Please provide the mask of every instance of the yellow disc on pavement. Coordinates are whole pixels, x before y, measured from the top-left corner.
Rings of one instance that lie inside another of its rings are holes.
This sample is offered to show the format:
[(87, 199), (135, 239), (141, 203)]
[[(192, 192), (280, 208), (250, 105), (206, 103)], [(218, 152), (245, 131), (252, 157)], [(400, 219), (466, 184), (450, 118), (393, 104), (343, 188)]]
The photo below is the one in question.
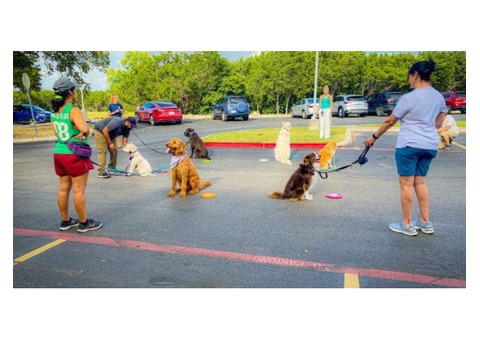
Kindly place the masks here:
[(216, 194), (214, 193), (202, 193), (200, 196), (204, 198), (211, 198), (216, 197)]

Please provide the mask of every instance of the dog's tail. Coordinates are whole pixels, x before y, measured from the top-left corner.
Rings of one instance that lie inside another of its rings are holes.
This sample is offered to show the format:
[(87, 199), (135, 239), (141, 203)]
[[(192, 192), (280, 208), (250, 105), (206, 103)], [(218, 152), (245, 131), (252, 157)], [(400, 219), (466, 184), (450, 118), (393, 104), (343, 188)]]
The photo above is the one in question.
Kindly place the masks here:
[(283, 194), (277, 191), (275, 191), (271, 193), (268, 197), (274, 199), (286, 199), (283, 196)]
[(207, 181), (205, 182), (200, 185), (200, 189), (204, 188), (205, 187), (211, 186), (213, 184), (209, 181)]

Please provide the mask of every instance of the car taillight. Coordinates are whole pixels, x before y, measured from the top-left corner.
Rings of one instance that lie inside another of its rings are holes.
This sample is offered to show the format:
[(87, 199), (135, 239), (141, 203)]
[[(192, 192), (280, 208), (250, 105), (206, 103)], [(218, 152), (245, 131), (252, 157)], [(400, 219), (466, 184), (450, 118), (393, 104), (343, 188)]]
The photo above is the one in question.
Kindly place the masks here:
[(392, 99), (386, 99), (386, 103), (389, 104), (393, 103), (392, 102)]
[(230, 107), (231, 105), (232, 104), (228, 103), (227, 102), (226, 107)]
[(313, 105), (308, 105), (308, 108), (313, 108)]
[(366, 100), (362, 101), (367, 104), (368, 104), (368, 101)]
[(346, 101), (342, 103), (346, 104), (345, 105), (353, 103), (350, 101)]

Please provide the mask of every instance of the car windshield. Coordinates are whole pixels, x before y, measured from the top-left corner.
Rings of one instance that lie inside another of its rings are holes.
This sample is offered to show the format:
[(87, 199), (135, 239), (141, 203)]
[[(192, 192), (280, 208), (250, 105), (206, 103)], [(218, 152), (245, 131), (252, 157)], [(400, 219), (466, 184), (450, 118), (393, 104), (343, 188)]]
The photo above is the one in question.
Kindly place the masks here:
[(246, 98), (242, 97), (231, 97), (230, 99), (231, 103), (247, 102)]
[(442, 94), (444, 98), (447, 98), (451, 96), (452, 95), (448, 93), (444, 93)]
[(364, 97), (362, 96), (347, 96), (346, 99), (348, 101), (363, 101), (361, 102), (365, 101)]
[(172, 103), (164, 102), (156, 102), (157, 105), (164, 107), (175, 107), (176, 105)]
[(455, 95), (458, 97), (466, 98), (466, 92), (460, 92)]
[[(307, 99), (308, 103), (309, 104), (313, 104), (313, 99)], [(316, 98), (316, 99), (315, 103), (319, 103), (319, 98)]]

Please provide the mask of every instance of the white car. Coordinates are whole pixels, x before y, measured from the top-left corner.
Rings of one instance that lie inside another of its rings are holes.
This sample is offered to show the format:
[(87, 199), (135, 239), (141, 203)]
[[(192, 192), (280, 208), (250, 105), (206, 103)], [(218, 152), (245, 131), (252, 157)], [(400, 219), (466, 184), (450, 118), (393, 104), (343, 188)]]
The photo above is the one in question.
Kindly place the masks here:
[(359, 95), (339, 95), (334, 98), (333, 105), (332, 115), (337, 115), (341, 118), (346, 117), (350, 114), (356, 114), (357, 116), (364, 117), (368, 114), (368, 102), (363, 96)]
[[(308, 119), (312, 116), (314, 111), (313, 98), (305, 98), (296, 102), (292, 107), (291, 112), (291, 116), (292, 118), (300, 116), (304, 119)], [(315, 109), (318, 105), (319, 101), (318, 97), (316, 100), (316, 104)]]

